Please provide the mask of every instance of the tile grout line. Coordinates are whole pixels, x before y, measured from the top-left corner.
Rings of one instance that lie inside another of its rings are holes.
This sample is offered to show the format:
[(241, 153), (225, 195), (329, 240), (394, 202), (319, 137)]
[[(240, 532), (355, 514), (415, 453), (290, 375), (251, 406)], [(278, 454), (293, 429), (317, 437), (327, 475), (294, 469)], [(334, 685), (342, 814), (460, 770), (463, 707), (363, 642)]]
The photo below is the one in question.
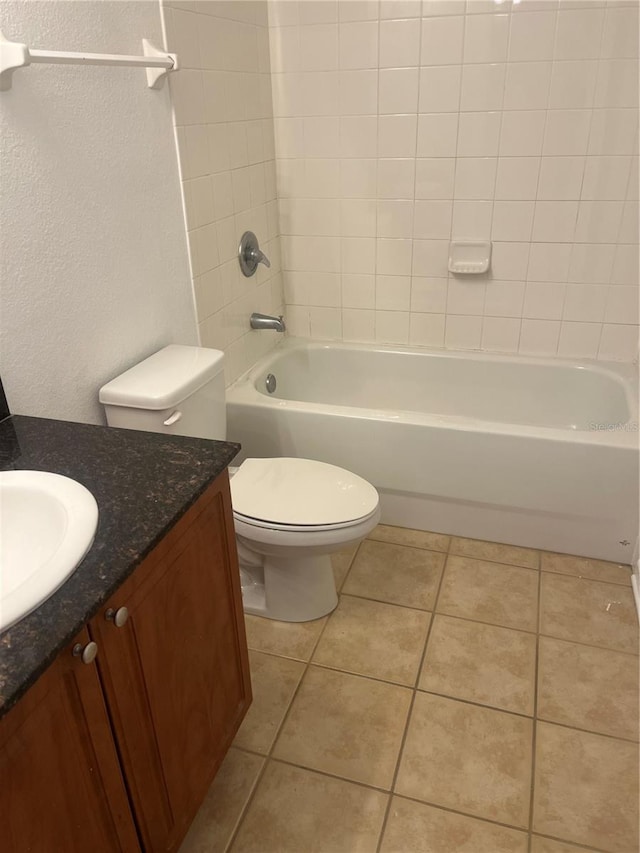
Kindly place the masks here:
[[(224, 853), (231, 853), (233, 846), (242, 827), (245, 818), (254, 799), (260, 784), (272, 759), (272, 754), (281, 732), (290, 714), (291, 709), (298, 694), (303, 681), (311, 665), (311, 660), (329, 621), (328, 617), (312, 647), (307, 661), (299, 661), (305, 664), (304, 669), (294, 691), (291, 696), (284, 715), (275, 733), (270, 747), (266, 754), (262, 755), (264, 763), (247, 800), (242, 810), (236, 825), (224, 849)], [(342, 589), (360, 548), (360, 544), (354, 553), (340, 588)], [(338, 593), (338, 604), (340, 597), (340, 593)]]
[(536, 605), (537, 610), (536, 617), (536, 641), (533, 702), (533, 720), (532, 724), (531, 757), (530, 793), (529, 802), (528, 841), (528, 847), (529, 853), (532, 853), (532, 846), (533, 840), (532, 836), (534, 815), (536, 758), (537, 740), (538, 683), (539, 679), (540, 644), (541, 600), (542, 577), (539, 574), (538, 583)]
[(377, 846), (376, 853), (380, 853), (387, 825), (393, 799), (395, 795), (395, 788), (405, 747), (417, 693), (417, 688), (434, 622), (436, 609), (446, 570), (452, 540), (450, 538), (449, 545), (441, 573), (433, 604), (433, 609), (422, 653), (416, 675), (410, 703), (394, 771), (389, 794), (389, 798), (383, 819)]

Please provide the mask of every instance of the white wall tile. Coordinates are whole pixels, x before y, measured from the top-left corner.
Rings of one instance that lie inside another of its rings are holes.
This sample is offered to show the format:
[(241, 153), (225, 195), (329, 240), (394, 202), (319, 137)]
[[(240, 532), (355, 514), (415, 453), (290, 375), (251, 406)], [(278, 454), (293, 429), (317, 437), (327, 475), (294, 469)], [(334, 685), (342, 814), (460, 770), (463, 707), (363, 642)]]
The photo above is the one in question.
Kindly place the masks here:
[(436, 65), (460, 64), (462, 60), (464, 24), (464, 18), (460, 16), (425, 18), (422, 22), (422, 31), (420, 61), (421, 66)]
[(556, 23), (556, 11), (533, 11), (516, 15), (512, 15), (509, 48), (509, 60), (517, 61), (550, 60), (553, 55), (553, 48)]
[(491, 281), (486, 284), (484, 311), (485, 316), (520, 318), (523, 314), (523, 303), (525, 291), (525, 281)]
[(638, 357), (638, 325), (611, 325), (605, 324), (602, 328), (602, 333), (597, 357), (602, 360), (619, 361), (631, 361)]
[(443, 315), (446, 313), (448, 281), (446, 278), (433, 278), (414, 276), (411, 281), (411, 301), (410, 306), (411, 312), (425, 313)]
[(437, 112), (455, 112), (459, 111), (462, 70), (462, 65), (447, 65), (445, 66), (428, 66), (420, 69), (419, 86), (419, 104), (418, 109), (420, 113)]
[(540, 110), (515, 110), (503, 113), (500, 137), (500, 156), (539, 156), (542, 152), (546, 113)]
[(452, 229), (452, 239), (488, 240), (491, 236), (492, 216), (492, 202), (486, 201), (476, 201), (456, 200), (454, 203)]
[(559, 9), (554, 50), (554, 59), (585, 59), (596, 58), (600, 55), (604, 18), (604, 8), (595, 8), (573, 9)]
[(549, 201), (554, 200), (578, 200), (581, 196), (585, 163), (585, 157), (542, 157), (537, 196), (539, 200)]
[(459, 349), (463, 350), (472, 349), (480, 349), (481, 344), (482, 324), (482, 317), (462, 316), (448, 314), (446, 319), (445, 340), (445, 346), (450, 349)]
[(518, 63), (509, 63), (507, 68), (504, 97), (504, 110), (538, 110), (547, 108), (549, 97), (549, 90), (551, 75), (551, 62), (520, 62)]
[(413, 198), (415, 181), (415, 159), (381, 159), (378, 163), (378, 178), (377, 189), (379, 198), (403, 198), (408, 199)]
[(557, 320), (561, 319), (563, 311), (566, 285), (554, 282), (541, 282), (527, 281), (522, 316), (531, 319), (540, 319)]
[(493, 208), (492, 239), (500, 241), (529, 241), (531, 237), (535, 203), (531, 201), (496, 201)]
[(501, 113), (497, 112), (469, 112), (460, 114), (457, 147), (457, 157), (464, 157), (469, 156), (474, 157), (497, 156), (500, 136)]
[(431, 114), (418, 115), (417, 157), (434, 157), (455, 157), (458, 137), (458, 125), (459, 121), (457, 113), (435, 113)]
[[(299, 313), (293, 325), (324, 337), (541, 354), (628, 359), (638, 310), (637, 71), (637, 8), (610, 0), (524, 0), (497, 5), (493, 0), (386, 0), (382, 3), (329, 2), (286, 13), (287, 26), (271, 26), (271, 54), (281, 223), (288, 296)], [(215, 51), (206, 43), (206, 76), (197, 67), (204, 90), (205, 118), (198, 117), (194, 103), (185, 121), (198, 150), (191, 158), (181, 152), (189, 223), (198, 230), (215, 221), (219, 261), (231, 271), (232, 227), (249, 227), (257, 218), (277, 233), (272, 139), (268, 122), (256, 122), (267, 102), (252, 95), (251, 62), (224, 44)], [(449, 241), (455, 236), (493, 239), (491, 270), (478, 282), (448, 276)], [(258, 352), (233, 325), (236, 367)], [(206, 310), (217, 304), (199, 279), (197, 297)], [(192, 237), (199, 270), (208, 248)], [(228, 274), (220, 276), (223, 295), (236, 296)], [(200, 125), (206, 129), (206, 161), (197, 145)], [(618, 345), (604, 326), (625, 329)], [(235, 45), (239, 34), (223, 29), (223, 38)], [(212, 175), (210, 183), (193, 181), (199, 174)]]
[(409, 344), (413, 346), (426, 347), (444, 347), (446, 315), (442, 314), (418, 313), (412, 313), (410, 317)]
[(465, 63), (487, 63), (504, 62), (507, 57), (507, 50), (509, 39), (509, 29), (510, 17), (506, 14), (468, 16), (465, 23), (464, 36), (463, 59)]
[(604, 319), (608, 288), (608, 285), (597, 285), (567, 284), (566, 289), (563, 316), (563, 320), (568, 321), (591, 322), (601, 323)]
[(551, 356), (557, 354), (561, 322), (549, 320), (523, 319), (521, 326), (519, 352), (523, 354), (545, 356)]
[(543, 148), (543, 153), (548, 156), (561, 155), (578, 155), (585, 154), (587, 150), (591, 120), (591, 113), (586, 110), (561, 110), (551, 111), (547, 114)]
[(496, 180), (495, 198), (505, 200), (530, 200), (536, 198), (540, 163), (540, 157), (500, 157), (498, 161)]
[(552, 242), (569, 243), (573, 241), (578, 211), (578, 202), (572, 201), (537, 201), (536, 206), (533, 229), (533, 240), (537, 242)]
[(409, 69), (383, 69), (379, 72), (378, 109), (379, 113), (415, 113), (418, 102), (419, 80), (419, 71), (416, 67)]
[(432, 158), (418, 159), (416, 162), (415, 199), (452, 199), (454, 195), (454, 178), (457, 174), (455, 158), (436, 157)]
[(413, 237), (414, 204), (413, 200), (378, 200), (377, 205), (377, 215), (376, 232), (378, 237), (393, 238), (409, 238)]
[(441, 200), (417, 200), (415, 204), (413, 236), (419, 239), (449, 239), (452, 227), (452, 218), (453, 202)]
[(380, 343), (403, 344), (407, 344), (409, 336), (409, 312), (377, 310), (375, 322), (375, 340)]
[(377, 274), (375, 288), (375, 304), (377, 310), (392, 311), (401, 311), (408, 312), (410, 304), (410, 299), (411, 281), (410, 276), (388, 275)]
[(339, 25), (339, 66), (341, 70), (358, 69), (372, 69), (378, 67), (378, 21), (368, 22), (344, 22)]
[(401, 157), (414, 157), (416, 151), (417, 129), (417, 114), (411, 115), (380, 115), (378, 122), (378, 156), (386, 158)]
[(457, 162), (455, 172), (455, 199), (478, 200), (488, 200), (494, 196), (497, 162), (497, 158), (460, 158)]
[(375, 306), (375, 274), (352, 274), (342, 273), (342, 303), (344, 308), (365, 309), (373, 309)]
[(412, 264), (412, 239), (394, 239), (378, 238), (376, 242), (376, 272), (382, 275), (410, 277)]
[(518, 349), (520, 334), (521, 320), (513, 318), (493, 317), (485, 317), (483, 321), (481, 346), (483, 350), (506, 353), (516, 353)]
[(375, 320), (376, 312), (373, 310), (361, 310), (342, 308), (342, 324), (343, 338), (345, 341), (370, 343), (375, 341)]
[(570, 322), (562, 322), (558, 346), (558, 355), (562, 357), (593, 359), (597, 357), (602, 327), (600, 323)]
[(633, 324), (638, 322), (639, 308), (639, 288), (633, 285), (629, 286), (610, 285), (608, 288), (606, 309), (604, 319), (604, 323), (610, 323)]
[(498, 110), (502, 108), (505, 85), (505, 63), (494, 63), (492, 64), (476, 64), (463, 66), (460, 104), (461, 111), (471, 111)]
[(404, 20), (384, 20), (380, 22), (379, 68), (419, 66), (420, 61), (420, 19), (406, 19)]

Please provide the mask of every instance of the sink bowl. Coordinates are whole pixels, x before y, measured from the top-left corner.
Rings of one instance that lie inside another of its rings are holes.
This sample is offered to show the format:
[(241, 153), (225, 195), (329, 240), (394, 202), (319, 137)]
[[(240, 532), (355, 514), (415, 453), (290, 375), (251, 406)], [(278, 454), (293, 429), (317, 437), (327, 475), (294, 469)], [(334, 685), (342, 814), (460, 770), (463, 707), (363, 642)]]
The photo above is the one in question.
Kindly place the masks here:
[(4, 630), (37, 608), (66, 581), (85, 556), (93, 541), (98, 521), (98, 507), (92, 494), (81, 484), (69, 478), (49, 472), (18, 470), (0, 472), (0, 630)]

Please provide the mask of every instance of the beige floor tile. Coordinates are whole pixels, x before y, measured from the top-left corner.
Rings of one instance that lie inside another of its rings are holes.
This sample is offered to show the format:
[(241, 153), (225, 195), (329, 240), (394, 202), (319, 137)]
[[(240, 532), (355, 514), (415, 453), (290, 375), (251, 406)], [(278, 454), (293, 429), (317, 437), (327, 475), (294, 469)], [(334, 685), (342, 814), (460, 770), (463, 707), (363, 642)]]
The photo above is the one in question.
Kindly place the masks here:
[(179, 853), (223, 853), (234, 831), (244, 807), (248, 800), (259, 773), (264, 763), (264, 759), (237, 749), (230, 748), (205, 799), (180, 848)]
[(572, 844), (563, 842), (557, 840), (535, 835), (532, 835), (531, 853), (587, 853), (595, 848), (586, 848), (582, 846), (578, 847)]
[(523, 832), (419, 803), (396, 796), (392, 801), (380, 853), (527, 853), (527, 835)]
[(234, 843), (231, 853), (375, 853), (389, 795), (351, 783), (274, 761), (270, 761)]
[(539, 565), (539, 552), (535, 550), (511, 545), (457, 537), (452, 537), (449, 552), (452, 554), (517, 566), (537, 569)]
[(629, 586), (631, 582), (631, 569), (627, 565), (594, 559), (550, 552), (541, 552), (541, 569), (551, 572), (582, 577), (609, 583), (617, 583)]
[(544, 572), (541, 574), (540, 633), (568, 640), (634, 653), (638, 653), (638, 621), (632, 591), (621, 586)]
[(309, 660), (322, 630), (327, 620), (327, 617), (307, 622), (295, 623), (278, 621), (261, 617), (245, 614), (245, 622), (248, 647), (252, 649), (304, 661)]
[(636, 744), (540, 722), (537, 726), (533, 829), (537, 832), (618, 853), (635, 853), (638, 849), (638, 750)]
[(538, 718), (614, 736), (638, 740), (638, 659), (633, 655), (571, 643), (541, 636), (540, 641), (538, 679)]
[(448, 556), (437, 608), (438, 612), (493, 624), (535, 632), (537, 628), (537, 605), (539, 574), (532, 570), (457, 556)]
[(526, 718), (426, 693), (417, 693), (415, 699), (395, 789), (396, 793), (461, 811), (477, 817), (487, 818), (520, 827), (527, 827), (529, 815), (531, 765), (532, 721)]
[(311, 666), (305, 676), (274, 748), (274, 757), (348, 779), (388, 789), (391, 785), (410, 704), (411, 692), (405, 688), (335, 671)]
[(346, 549), (342, 550), (330, 555), (336, 587), (337, 590), (340, 591), (359, 546), (357, 545)]
[(304, 663), (253, 651), (249, 651), (250, 661), (253, 701), (233, 743), (239, 747), (266, 754), (271, 747), (305, 668)]
[(536, 646), (536, 635), (440, 615), (435, 615), (418, 686), (422, 689), (507, 710), (531, 715), (534, 708)]
[(450, 538), (448, 535), (381, 524), (369, 535), (369, 539), (430, 550), (445, 552), (448, 550)]
[(384, 601), (418, 609), (432, 609), (445, 560), (445, 554), (405, 546), (367, 540), (360, 547), (343, 588), (344, 593), (351, 594)]
[(355, 673), (413, 686), (415, 682), (431, 617), (430, 613), (371, 600), (342, 595), (338, 608), (332, 614), (312, 659), (316, 663)]

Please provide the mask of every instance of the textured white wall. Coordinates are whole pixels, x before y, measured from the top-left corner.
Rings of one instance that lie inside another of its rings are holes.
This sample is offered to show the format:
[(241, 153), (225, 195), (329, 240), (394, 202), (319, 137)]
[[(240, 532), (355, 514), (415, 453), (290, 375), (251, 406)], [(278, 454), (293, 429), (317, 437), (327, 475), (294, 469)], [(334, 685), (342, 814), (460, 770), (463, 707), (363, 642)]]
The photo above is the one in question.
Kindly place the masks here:
[[(196, 344), (197, 336), (168, 89), (149, 91), (143, 69), (47, 66), (33, 66), (15, 73), (12, 91), (0, 94), (2, 122), (0, 225), (0, 370), (11, 409), (15, 413), (89, 422), (105, 422), (96, 394), (101, 384), (142, 358), (169, 342)], [(42, 49), (139, 54), (143, 36), (162, 45), (160, 14), (158, 2), (5, 2), (0, 6), (0, 28), (8, 38)]]

